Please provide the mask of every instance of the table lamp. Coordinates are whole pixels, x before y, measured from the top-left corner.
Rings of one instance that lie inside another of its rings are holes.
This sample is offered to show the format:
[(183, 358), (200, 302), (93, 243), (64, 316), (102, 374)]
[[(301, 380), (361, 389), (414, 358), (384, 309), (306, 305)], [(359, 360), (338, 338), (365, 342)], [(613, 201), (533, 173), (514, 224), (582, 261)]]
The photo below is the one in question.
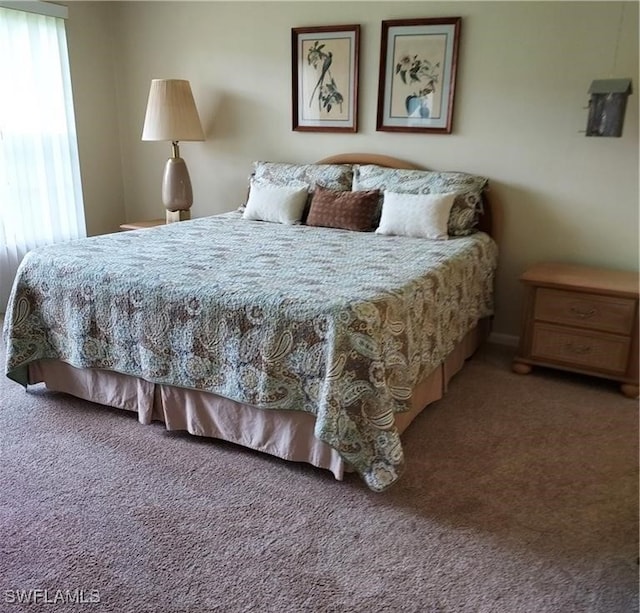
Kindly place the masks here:
[(176, 79), (153, 79), (150, 88), (142, 136), (142, 141), (172, 141), (172, 156), (167, 161), (164, 171), (162, 185), (162, 201), (167, 210), (166, 217), (167, 223), (190, 219), (190, 208), (193, 202), (192, 186), (185, 161), (180, 157), (179, 141), (205, 141), (204, 136), (189, 81)]

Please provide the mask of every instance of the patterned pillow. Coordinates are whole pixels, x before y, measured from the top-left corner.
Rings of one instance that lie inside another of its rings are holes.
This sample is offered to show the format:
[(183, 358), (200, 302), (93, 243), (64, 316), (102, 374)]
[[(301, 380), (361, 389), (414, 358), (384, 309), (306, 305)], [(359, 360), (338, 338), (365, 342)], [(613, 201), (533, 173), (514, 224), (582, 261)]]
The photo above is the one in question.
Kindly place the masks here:
[(352, 190), (353, 176), (353, 167), (349, 164), (304, 164), (306, 165), (288, 163), (256, 161), (253, 165), (252, 179), (254, 184), (268, 183), (274, 185), (289, 185), (295, 181), (304, 183), (309, 185), (309, 191), (313, 193), (316, 183), (331, 190), (348, 191)]
[(345, 229), (356, 231), (373, 231), (378, 209), (379, 190), (361, 191), (340, 191), (330, 190), (317, 185), (312, 199), (309, 213), (306, 221), (306, 225)]
[(375, 165), (355, 165), (353, 189), (358, 191), (376, 189), (408, 194), (434, 194), (455, 193), (456, 197), (448, 221), (448, 235), (453, 236), (464, 236), (474, 232), (482, 206), (481, 192), (489, 182), (486, 178), (459, 172), (445, 172), (399, 169), (393, 169)]

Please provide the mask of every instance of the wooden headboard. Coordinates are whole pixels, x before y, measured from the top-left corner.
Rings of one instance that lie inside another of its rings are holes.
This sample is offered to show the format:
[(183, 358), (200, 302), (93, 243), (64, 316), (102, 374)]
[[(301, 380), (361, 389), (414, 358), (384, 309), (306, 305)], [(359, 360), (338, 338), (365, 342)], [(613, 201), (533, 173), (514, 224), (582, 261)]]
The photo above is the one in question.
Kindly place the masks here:
[[(322, 164), (373, 164), (385, 167), (391, 168), (415, 170), (427, 170), (427, 169), (407, 161), (391, 156), (363, 153), (345, 153), (333, 155), (322, 159), (315, 163)], [(491, 207), (485, 193), (482, 194), (483, 209), (478, 222), (478, 229), (488, 234), (493, 236), (493, 227)]]

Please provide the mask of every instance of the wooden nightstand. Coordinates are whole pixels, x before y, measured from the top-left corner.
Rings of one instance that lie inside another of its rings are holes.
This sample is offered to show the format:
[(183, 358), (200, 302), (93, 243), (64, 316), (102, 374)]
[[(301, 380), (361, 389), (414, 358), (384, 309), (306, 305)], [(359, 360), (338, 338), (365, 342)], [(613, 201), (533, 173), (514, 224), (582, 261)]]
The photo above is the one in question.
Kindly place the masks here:
[(154, 220), (149, 220), (136, 222), (126, 223), (120, 225), (120, 229), (125, 230), (134, 230), (155, 227), (155, 226), (164, 225), (167, 223), (165, 219), (156, 219)]
[(166, 211), (166, 218), (120, 224), (120, 229), (125, 230), (134, 230), (148, 228), (192, 219), (190, 210), (182, 211)]
[(638, 324), (638, 308), (639, 286), (637, 273), (618, 271), (556, 263), (540, 263), (527, 270), (520, 278), (526, 292), (519, 350), (512, 367), (516, 373), (528, 374), (534, 365), (557, 368), (619, 381), (623, 395), (634, 398), (639, 395)]

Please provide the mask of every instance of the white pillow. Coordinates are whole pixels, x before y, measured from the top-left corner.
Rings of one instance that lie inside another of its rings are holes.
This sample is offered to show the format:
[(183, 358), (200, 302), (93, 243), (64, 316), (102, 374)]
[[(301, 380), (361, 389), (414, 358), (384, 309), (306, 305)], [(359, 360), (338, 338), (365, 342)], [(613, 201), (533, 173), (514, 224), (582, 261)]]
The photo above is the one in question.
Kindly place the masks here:
[(380, 221), (376, 233), (388, 235), (397, 235), (433, 239), (448, 239), (447, 229), (449, 216), (456, 195), (452, 193), (448, 194), (408, 194), (385, 191)]
[(260, 185), (252, 183), (246, 207), (243, 213), (243, 219), (258, 220), (288, 224), (299, 223), (302, 218), (308, 195), (309, 184), (298, 184), (294, 187), (290, 186)]

